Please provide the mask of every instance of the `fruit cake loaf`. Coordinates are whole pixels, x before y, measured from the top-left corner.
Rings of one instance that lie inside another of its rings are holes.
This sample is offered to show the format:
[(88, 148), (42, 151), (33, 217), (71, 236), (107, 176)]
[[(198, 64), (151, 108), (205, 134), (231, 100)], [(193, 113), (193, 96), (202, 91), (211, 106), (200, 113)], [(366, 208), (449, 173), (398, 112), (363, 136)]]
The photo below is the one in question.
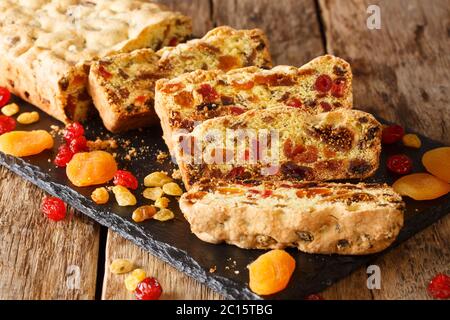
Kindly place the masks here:
[(174, 47), (166, 47), (155, 53), (151, 50), (145, 49), (137, 50), (128, 54), (121, 54), (102, 59), (92, 65), (89, 80), (89, 90), (106, 128), (113, 132), (123, 131), (159, 122), (154, 110), (155, 81), (162, 78), (171, 78), (198, 69), (221, 69), (227, 71), (231, 69), (251, 65), (263, 67), (271, 67), (271, 61), (266, 37), (261, 30), (237, 30), (224, 26), (213, 29), (201, 39), (192, 40)]
[(191, 22), (190, 18), (169, 10), (163, 6), (138, 0), (41, 0), (27, 1), (1, 0), (0, 5), (1, 18), (0, 28), (0, 86), (5, 86), (13, 93), (28, 101), (63, 122), (86, 120), (92, 102), (87, 92), (89, 65), (91, 60), (114, 53), (123, 52), (145, 47), (157, 49), (169, 44), (184, 40), (191, 35)]
[(224, 242), (248, 249), (271, 249), (289, 247), (296, 247), (301, 251), (309, 253), (362, 255), (378, 252), (388, 247), (396, 238), (403, 224), (403, 215), (404, 205), (401, 196), (397, 194), (387, 185), (361, 183), (357, 184), (347, 184), (312, 182), (286, 181), (268, 182), (246, 181), (236, 183), (222, 182), (203, 182), (196, 184), (180, 198), (180, 208), (191, 226), (192, 232), (201, 240), (212, 243)]
[(371, 115), (362, 111), (341, 108), (329, 112), (314, 114), (295, 108), (285, 107), (251, 110), (237, 116), (226, 116), (210, 119), (197, 126), (192, 132), (178, 136), (175, 154), (186, 189), (202, 178), (219, 178), (231, 180), (261, 179), (270, 180), (294, 179), (312, 181), (323, 181), (341, 179), (363, 179), (373, 174), (379, 165), (381, 124)]
[(155, 109), (161, 121), (165, 141), (171, 151), (173, 147), (171, 139), (176, 131), (181, 130), (191, 131), (195, 125), (210, 118), (232, 114), (240, 114), (247, 110), (286, 105), (316, 112), (329, 111), (338, 107), (352, 108), (352, 74), (350, 66), (346, 61), (330, 55), (326, 55), (314, 59), (302, 67), (278, 66), (270, 70), (265, 70), (254, 67), (232, 70), (227, 73), (215, 70), (208, 71), (200, 70), (180, 76), (171, 80), (166, 79), (157, 81), (156, 92)]

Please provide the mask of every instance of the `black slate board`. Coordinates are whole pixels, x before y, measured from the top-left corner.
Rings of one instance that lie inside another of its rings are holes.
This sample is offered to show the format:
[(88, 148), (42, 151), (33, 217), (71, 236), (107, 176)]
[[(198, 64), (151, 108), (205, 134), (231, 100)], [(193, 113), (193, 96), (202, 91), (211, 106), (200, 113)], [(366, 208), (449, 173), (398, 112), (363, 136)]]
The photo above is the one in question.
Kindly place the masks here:
[[(132, 208), (119, 207), (112, 198), (107, 205), (101, 206), (96, 205), (89, 199), (93, 188), (76, 188), (66, 178), (65, 170), (56, 168), (49, 160), (55, 158), (56, 147), (39, 155), (21, 159), (5, 155), (0, 152), (0, 164), (53, 195), (59, 197), (72, 206), (106, 227), (110, 228), (174, 267), (201, 282), (230, 299), (258, 299), (262, 298), (248, 290), (248, 274), (246, 266), (265, 251), (259, 250), (245, 250), (232, 246), (207, 244), (197, 239), (190, 231), (189, 226), (180, 212), (176, 201), (172, 200), (171, 209), (176, 213), (176, 219), (167, 222), (149, 221), (138, 224), (131, 220)], [(319, 292), (358, 268), (369, 263), (383, 253), (365, 256), (314, 255), (301, 253), (290, 248), (288, 252), (296, 259), (297, 267), (287, 289), (277, 294), (264, 298), (277, 299), (300, 299), (309, 294)], [(135, 173), (140, 182), (150, 172), (162, 170), (170, 172), (176, 167), (168, 160), (162, 164), (156, 161), (158, 150), (166, 150), (159, 126), (116, 136), (131, 141), (131, 145), (137, 149), (139, 156), (130, 161), (119, 161), (121, 168), (128, 169)], [(450, 193), (438, 199), (420, 202), (406, 199), (405, 225), (392, 248), (433, 223), (450, 212)], [(421, 136), (423, 145), (420, 150), (406, 148), (399, 144), (383, 148), (380, 167), (375, 176), (367, 181), (385, 182), (391, 185), (397, 177), (387, 172), (385, 165), (387, 156), (397, 153), (405, 153), (414, 159), (414, 172), (424, 171), (420, 160), (423, 152), (443, 145)], [(25, 126), (18, 125), (17, 130), (49, 129), (51, 125), (62, 125), (54, 119), (41, 112), (41, 120), (36, 124)], [(87, 138), (105, 137), (107, 132), (98, 119), (86, 127)], [(38, 109), (16, 98), (12, 99), (21, 106), (21, 112)], [(144, 187), (140, 187), (136, 193), (140, 205), (151, 202), (141, 196)], [(125, 151), (120, 149), (117, 151), (119, 159), (124, 156)], [(214, 273), (208, 272), (212, 266), (218, 267)], [(364, 290), (365, 283), (361, 283), (361, 290)], [(149, 146), (148, 150), (142, 146)]]

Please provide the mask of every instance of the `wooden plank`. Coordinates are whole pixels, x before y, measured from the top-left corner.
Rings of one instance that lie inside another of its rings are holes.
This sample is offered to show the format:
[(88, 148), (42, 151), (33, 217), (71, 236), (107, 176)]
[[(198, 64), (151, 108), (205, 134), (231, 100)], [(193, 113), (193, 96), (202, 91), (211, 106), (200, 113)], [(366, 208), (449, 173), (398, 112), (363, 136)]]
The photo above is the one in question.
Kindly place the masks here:
[(365, 11), (374, 1), (346, 1), (320, 0), (320, 6), (326, 32), (327, 47), (330, 52), (348, 60), (351, 64), (354, 72), (354, 88), (355, 106), (417, 130), (423, 134), (450, 145), (450, 77), (448, 71), (450, 67), (450, 26), (450, 7), (447, 0), (438, 0), (426, 2), (418, 0), (399, 0), (395, 1), (385, 0), (375, 1), (381, 10), (381, 29), (369, 30), (366, 25), (366, 20), (370, 15)]
[(335, 284), (327, 288), (321, 295), (327, 300), (372, 300), (373, 297), (370, 291), (367, 287), (367, 280), (366, 267), (363, 267), (349, 275), (349, 276), (341, 280)]
[(267, 33), (270, 43), (270, 50), (276, 64), (283, 64), (299, 66), (324, 53), (320, 31), (314, 0), (299, 1), (295, 0), (229, 0), (225, 1), (219, 0), (213, 0), (213, 20), (216, 25), (229, 25), (236, 28), (261, 28)]
[(44, 217), (41, 212), (40, 205), (44, 192), (0, 166), (0, 232), (1, 236), (0, 247), (0, 299), (94, 299), (95, 295), (99, 242), (99, 227), (83, 215), (72, 210), (70, 215), (63, 221), (55, 223)]
[(134, 295), (126, 290), (124, 283), (125, 275), (116, 275), (109, 272), (109, 266), (114, 259), (123, 258), (132, 260), (137, 267), (142, 268), (146, 271), (148, 275), (157, 278), (163, 289), (163, 294), (161, 299), (171, 300), (190, 299), (195, 300), (218, 299), (222, 298), (218, 294), (191, 278), (178, 271), (135, 245), (112, 231), (108, 231), (105, 272), (102, 299), (109, 300), (125, 300), (134, 299)]

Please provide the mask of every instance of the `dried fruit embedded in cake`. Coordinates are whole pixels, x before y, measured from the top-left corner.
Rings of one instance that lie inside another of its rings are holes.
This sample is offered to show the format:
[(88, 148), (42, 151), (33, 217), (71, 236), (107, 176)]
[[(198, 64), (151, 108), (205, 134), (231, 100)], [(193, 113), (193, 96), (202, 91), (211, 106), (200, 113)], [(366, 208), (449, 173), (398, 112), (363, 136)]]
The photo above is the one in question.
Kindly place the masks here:
[(413, 163), (411, 159), (406, 155), (402, 154), (397, 154), (399, 155), (394, 155), (389, 157), (387, 161), (387, 167), (390, 171), (401, 175), (408, 174), (412, 169), (412, 165)]
[(335, 97), (340, 98), (344, 96), (345, 90), (345, 80), (343, 79), (339, 79), (339, 78), (335, 80), (334, 81), (331, 88), (331, 94)]
[(17, 117), (17, 121), (18, 123), (26, 125), (35, 123), (39, 121), (40, 117), (39, 118), (39, 113), (35, 111), (31, 112), (25, 112), (21, 114)]
[(125, 187), (119, 185), (112, 187), (112, 190), (115, 196), (117, 202), (119, 206), (132, 206), (136, 205), (137, 201), (135, 196)]
[(408, 147), (415, 148), (419, 149), (421, 146), (421, 141), (419, 137), (415, 134), (405, 134), (402, 139), (403, 144)]
[(450, 184), (450, 147), (441, 147), (428, 151), (424, 154), (422, 158), (422, 162), (427, 171), (442, 180)]
[(248, 266), (250, 275), (249, 287), (254, 292), (261, 295), (267, 295), (276, 293), (286, 288), (295, 268), (296, 262), (288, 253), (283, 250), (272, 250), (260, 256)]
[(54, 197), (44, 197), (41, 206), (42, 211), (47, 218), (54, 221), (59, 221), (64, 219), (66, 215), (66, 205), (61, 199)]
[(83, 126), (79, 123), (75, 122), (73, 123), (68, 125), (65, 129), (63, 135), (65, 139), (68, 143), (74, 139), (78, 137), (83, 136), (85, 131), (84, 130)]
[(333, 83), (331, 78), (327, 75), (325, 75), (323, 74), (318, 77), (315, 82), (314, 87), (317, 91), (324, 93), (328, 92), (332, 87)]
[(167, 208), (169, 204), (170, 200), (166, 197), (162, 197), (158, 198), (155, 202), (155, 206), (159, 208)]
[(201, 84), (199, 89), (197, 89), (197, 91), (203, 98), (203, 102), (210, 103), (208, 102), (213, 102), (215, 101), (220, 97), (216, 90), (210, 85), (208, 84)]
[(125, 187), (129, 189), (136, 190), (138, 187), (138, 181), (134, 175), (130, 172), (125, 170), (118, 170), (114, 176), (114, 178), (113, 183), (116, 185), (120, 185)]
[(160, 297), (162, 293), (162, 288), (157, 279), (150, 277), (146, 277), (148, 278), (143, 279), (137, 286), (135, 290), (135, 296), (137, 300), (158, 300)]
[(143, 197), (147, 199), (155, 201), (163, 196), (164, 193), (161, 187), (154, 187), (152, 188), (146, 188), (143, 193)]
[(127, 259), (115, 259), (111, 264), (109, 268), (112, 273), (115, 274), (122, 274), (127, 273), (133, 270), (134, 264), (133, 266), (133, 262)]
[(16, 103), (12, 103), (5, 106), (1, 109), (1, 112), (6, 116), (12, 116), (18, 113), (19, 111), (19, 107)]
[(175, 196), (180, 196), (183, 194), (183, 190), (180, 188), (178, 184), (174, 182), (172, 182), (165, 184), (162, 188), (163, 192), (168, 195)]
[(34, 131), (15, 131), (6, 133), (0, 136), (0, 151), (18, 157), (22, 157), (34, 155), (38, 154), (47, 149), (51, 149), (53, 147), (54, 143), (53, 137), (45, 130), (36, 130)]
[(11, 117), (3, 115), (0, 115), (0, 135), (12, 131), (16, 128), (16, 121)]
[(416, 200), (430, 200), (438, 198), (450, 192), (450, 185), (447, 183), (429, 174), (425, 173), (416, 173), (410, 175), (404, 176), (396, 181), (393, 185), (394, 190), (401, 195), (408, 196)]
[(385, 144), (391, 144), (401, 140), (404, 135), (404, 130), (401, 126), (397, 125), (390, 125), (392, 126), (387, 126), (383, 128), (382, 135), (382, 142)]
[(9, 90), (4, 87), (0, 87), (0, 108), (4, 107), (9, 101), (11, 96)]
[(69, 163), (72, 158), (74, 154), (70, 149), (70, 148), (67, 144), (63, 144), (58, 148), (58, 152), (54, 160), (54, 164), (59, 167), (66, 167), (67, 163)]
[(142, 269), (135, 269), (131, 274), (126, 277), (124, 281), (126, 287), (128, 291), (132, 292), (136, 290), (137, 286), (140, 282), (146, 278), (146, 272)]
[(99, 187), (101, 188), (97, 188), (92, 192), (91, 197), (91, 199), (97, 204), (106, 204), (109, 200), (109, 194), (106, 188), (104, 187)]
[(133, 221), (138, 222), (142, 222), (149, 219), (153, 218), (153, 217), (156, 213), (157, 210), (156, 209), (154, 206), (146, 205), (138, 208), (132, 213), (132, 217)]
[(444, 274), (438, 274), (431, 280), (427, 288), (429, 293), (433, 298), (438, 299), (449, 299), (450, 297), (450, 277)]
[(163, 172), (153, 172), (145, 177), (144, 180), (144, 185), (147, 187), (161, 187), (167, 183), (174, 181), (165, 173)]
[(175, 216), (173, 212), (169, 209), (166, 209), (164, 208), (160, 210), (153, 216), (153, 219), (164, 222), (165, 221), (172, 220)]
[(115, 159), (110, 153), (103, 151), (93, 151), (91, 152), (84, 152), (75, 154), (71, 160), (67, 165), (66, 172), (68, 178), (75, 186), (82, 187), (103, 184), (111, 180), (114, 176), (117, 170), (117, 165)]

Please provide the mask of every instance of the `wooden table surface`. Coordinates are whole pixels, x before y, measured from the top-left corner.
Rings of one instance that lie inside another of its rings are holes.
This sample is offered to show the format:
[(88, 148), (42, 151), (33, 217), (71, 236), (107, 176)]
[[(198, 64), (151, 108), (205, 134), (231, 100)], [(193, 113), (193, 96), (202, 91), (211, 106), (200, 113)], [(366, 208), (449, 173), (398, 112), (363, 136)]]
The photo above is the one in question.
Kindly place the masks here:
[[(228, 25), (238, 28), (263, 28), (271, 40), (271, 50), (275, 63), (299, 66), (326, 52), (340, 56), (351, 63), (354, 74), (354, 95), (356, 108), (370, 111), (385, 118), (415, 129), (432, 138), (450, 145), (450, 78), (450, 2), (446, 0), (423, 1), (417, 0), (386, 0), (382, 1), (332, 0), (164, 0), (160, 2), (194, 17), (195, 34), (201, 35), (217, 25)], [(52, 223), (43, 217), (39, 208), (43, 191), (0, 167), (0, 299), (128, 299), (133, 297), (124, 288), (123, 277), (110, 274), (107, 267), (114, 258), (130, 258), (160, 280), (164, 289), (163, 299), (221, 299), (220, 295), (181, 273), (79, 213), (71, 210), (70, 218), (60, 223)], [(450, 272), (450, 216), (448, 216), (374, 262), (381, 268), (381, 290), (368, 290), (366, 286), (367, 275), (364, 267), (323, 292), (325, 299), (429, 299), (424, 287), (436, 272)], [(381, 29), (369, 30), (365, 22), (369, 16), (367, 9), (370, 4), (378, 5), (381, 10)]]

